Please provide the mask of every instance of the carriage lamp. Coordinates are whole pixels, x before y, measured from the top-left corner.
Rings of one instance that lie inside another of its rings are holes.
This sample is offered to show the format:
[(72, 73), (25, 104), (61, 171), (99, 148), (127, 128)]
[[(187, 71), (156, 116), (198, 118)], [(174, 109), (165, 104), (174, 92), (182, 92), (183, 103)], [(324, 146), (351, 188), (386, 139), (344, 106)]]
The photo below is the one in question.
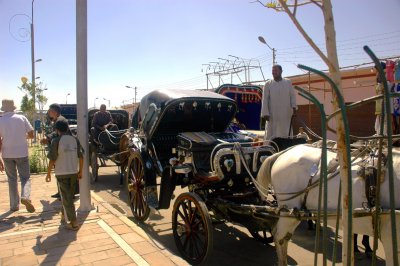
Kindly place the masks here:
[(175, 157), (169, 159), (169, 164), (172, 166), (176, 166), (174, 165), (178, 164), (178, 159)]
[(188, 174), (192, 171), (192, 167), (190, 165), (186, 164), (184, 164), (180, 165), (174, 166), (174, 169), (175, 173), (180, 174), (185, 174), (186, 178)]
[(210, 102), (206, 102), (205, 105), (205, 109), (208, 110), (211, 108), (210, 104), (211, 106)]
[(198, 105), (196, 101), (195, 102), (194, 101), (192, 105), (194, 110), (196, 110), (197, 106)]
[(228, 111), (231, 112), (232, 110), (233, 105), (228, 105)]
[(179, 102), (179, 110), (183, 110), (184, 108), (185, 102), (181, 102), (180, 104)]
[(234, 163), (233, 159), (225, 159), (224, 161), (224, 165), (226, 168), (228, 172), (230, 172), (234, 164)]
[(219, 112), (220, 110), (221, 112), (221, 107), (222, 107), (221, 103), (218, 103), (217, 107)]

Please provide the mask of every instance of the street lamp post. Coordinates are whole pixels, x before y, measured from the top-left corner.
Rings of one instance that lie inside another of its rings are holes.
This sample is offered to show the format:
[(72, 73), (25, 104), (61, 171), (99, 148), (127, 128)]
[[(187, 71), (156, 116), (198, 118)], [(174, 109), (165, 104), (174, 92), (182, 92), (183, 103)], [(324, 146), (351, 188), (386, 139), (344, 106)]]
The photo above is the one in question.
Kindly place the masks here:
[(275, 61), (276, 55), (276, 50), (275, 48), (271, 48), (262, 36), (259, 36), (258, 39), (260, 42), (266, 45), (267, 45), (267, 46), (271, 51), (272, 49), (273, 57), (273, 65), (277, 64), (276, 63), (276, 59)]
[(97, 96), (94, 100), (94, 106), (92, 107), (96, 108), (96, 101), (98, 98)]
[(137, 89), (136, 85), (135, 87), (132, 87), (127, 85), (124, 87), (134, 89), (134, 93), (135, 95), (134, 100), (136, 104)]
[(108, 107), (110, 107), (110, 100), (105, 98), (103, 98), (103, 100), (108, 101)]
[(66, 96), (66, 105), (67, 103), (67, 99), (70, 94), (69, 92)]

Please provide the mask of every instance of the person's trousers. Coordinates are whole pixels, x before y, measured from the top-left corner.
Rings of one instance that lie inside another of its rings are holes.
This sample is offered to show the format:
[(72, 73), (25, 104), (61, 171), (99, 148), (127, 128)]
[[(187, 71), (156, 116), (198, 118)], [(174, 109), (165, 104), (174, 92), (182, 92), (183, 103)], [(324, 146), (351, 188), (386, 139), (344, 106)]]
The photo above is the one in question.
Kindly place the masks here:
[(23, 157), (21, 158), (3, 158), (5, 170), (6, 174), (8, 178), (9, 189), (10, 207), (11, 210), (15, 210), (19, 208), (20, 198), (18, 191), (17, 169), (20, 177), (21, 183), (21, 198), (25, 199), (30, 200), (31, 187), (30, 176), (30, 168), (29, 161), (28, 157)]
[(77, 181), (77, 174), (71, 174), (67, 175), (56, 175), (59, 191), (60, 191), (61, 199), (63, 207), (63, 212), (65, 216), (65, 213), (67, 217), (70, 222), (72, 221), (76, 221), (76, 213), (73, 199), (75, 190), (75, 188)]

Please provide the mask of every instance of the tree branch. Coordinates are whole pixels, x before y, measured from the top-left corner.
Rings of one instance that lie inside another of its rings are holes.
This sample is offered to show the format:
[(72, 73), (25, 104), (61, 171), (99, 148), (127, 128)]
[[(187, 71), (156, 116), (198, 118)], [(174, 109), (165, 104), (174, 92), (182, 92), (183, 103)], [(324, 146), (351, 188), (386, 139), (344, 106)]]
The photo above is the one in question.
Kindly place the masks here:
[(280, 4), (284, 10), (289, 16), (296, 27), (314, 50), (321, 58), (329, 68), (333, 68), (333, 66), (329, 59), (327, 57), (319, 48), (309, 36), (300, 24), (298, 20), (296, 18), (291, 12), (289, 8), (286, 4), (284, 0), (278, 0)]
[(315, 0), (309, 0), (321, 9), (321, 11), (323, 11), (323, 6), (319, 1)]
[(265, 6), (261, 1), (257, 0), (255, 1), (249, 2), (252, 3), (258, 3), (262, 5), (264, 8)]
[[(291, 7), (300, 6), (311, 4), (315, 2), (319, 2), (322, 0), (309, 0), (311, 1), (300, 2), (302, 3), (289, 4), (285, 3), (287, 7)], [(296, 0), (295, 2), (297, 2)]]
[(295, 0), (293, 12), (293, 16), (296, 17), (297, 6), (298, 4), (298, 0)]

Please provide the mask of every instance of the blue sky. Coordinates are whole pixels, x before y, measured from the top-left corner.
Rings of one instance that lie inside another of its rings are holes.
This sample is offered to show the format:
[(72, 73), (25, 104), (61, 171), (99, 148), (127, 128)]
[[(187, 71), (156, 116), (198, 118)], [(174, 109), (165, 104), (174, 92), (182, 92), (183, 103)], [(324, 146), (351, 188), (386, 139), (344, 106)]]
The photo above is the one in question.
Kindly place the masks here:
[[(257, 40), (258, 35), (264, 36), (268, 43), (277, 50), (277, 60), (283, 67), (285, 76), (302, 73), (294, 65), (300, 63), (322, 69), (326, 68), (319, 58), (308, 46), (286, 14), (276, 12), (245, 0), (88, 0), (88, 106), (92, 107), (97, 96), (96, 105), (110, 101), (112, 106), (120, 106), (123, 100), (131, 101), (134, 96), (133, 90), (124, 86), (138, 86), (138, 99), (153, 89), (169, 88), (201, 89), (207, 86), (205, 71), (201, 72), (203, 64), (223, 58), (228, 58), (229, 54), (248, 59), (253, 58), (259, 61), (267, 78), (271, 78), (270, 71), (272, 60), (272, 52)], [(43, 61), (36, 63), (36, 74), (48, 89), (45, 94), (49, 99), (49, 104), (55, 102), (64, 103), (69, 92), (68, 103), (76, 103), (75, 0), (34, 0), (35, 58)], [(381, 57), (400, 55), (400, 28), (397, 21), (400, 13), (400, 0), (333, 0), (340, 65), (345, 66), (368, 62), (368, 57), (362, 52), (362, 46), (367, 43)], [(18, 107), (23, 94), (18, 89), (21, 76), (31, 77), (30, 37), (19, 36), (23, 28), (29, 28), (32, 0), (0, 0), (0, 98), (13, 98)], [(316, 43), (324, 47), (322, 16), (320, 10), (311, 4), (298, 11), (299, 19)], [(258, 80), (262, 78), (258, 70), (251, 73), (251, 80)], [(214, 86), (219, 82), (214, 77), (211, 81)], [(230, 78), (226, 77), (223, 82), (230, 82)], [(234, 78), (233, 83), (240, 82)]]

